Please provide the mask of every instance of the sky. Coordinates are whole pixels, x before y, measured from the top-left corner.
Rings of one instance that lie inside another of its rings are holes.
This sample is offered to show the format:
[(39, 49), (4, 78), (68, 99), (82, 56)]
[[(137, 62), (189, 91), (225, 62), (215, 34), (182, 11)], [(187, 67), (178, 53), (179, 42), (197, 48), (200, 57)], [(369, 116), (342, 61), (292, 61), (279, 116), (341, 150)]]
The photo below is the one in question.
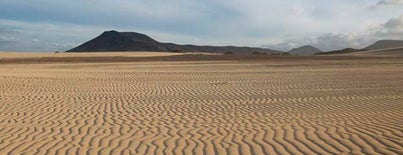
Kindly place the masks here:
[(93, 38), (108, 30), (126, 31), (144, 33), (161, 42), (172, 42), (180, 44), (213, 45), (228, 45), (262, 47), (285, 51), (294, 48), (305, 45), (311, 45), (325, 51), (336, 50), (350, 47), (355, 48), (363, 48), (378, 40), (389, 39), (403, 39), (403, 0), (265, 0), (128, 0), (26, 0), (22, 1), (14, 0), (0, 0), (0, 51), (40, 51), (44, 52), (65, 51)]

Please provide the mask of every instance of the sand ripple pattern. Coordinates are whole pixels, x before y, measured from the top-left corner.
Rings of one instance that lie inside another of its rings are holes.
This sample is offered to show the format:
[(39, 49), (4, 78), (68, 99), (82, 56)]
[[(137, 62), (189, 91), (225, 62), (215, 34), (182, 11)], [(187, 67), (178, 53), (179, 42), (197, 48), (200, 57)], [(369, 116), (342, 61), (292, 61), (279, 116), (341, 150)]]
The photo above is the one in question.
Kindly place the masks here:
[(346, 62), (328, 67), (309, 67), (309, 61), (302, 66), (295, 65), (287, 66), (288, 62), (280, 65), (267, 62), (194, 62), (181, 63), (169, 62), (163, 63), (152, 62), (146, 63), (89, 64), (17, 65), (0, 65), (0, 154), (160, 154), (356, 154), (403, 154), (403, 64), (390, 62), (379, 65), (363, 65)]

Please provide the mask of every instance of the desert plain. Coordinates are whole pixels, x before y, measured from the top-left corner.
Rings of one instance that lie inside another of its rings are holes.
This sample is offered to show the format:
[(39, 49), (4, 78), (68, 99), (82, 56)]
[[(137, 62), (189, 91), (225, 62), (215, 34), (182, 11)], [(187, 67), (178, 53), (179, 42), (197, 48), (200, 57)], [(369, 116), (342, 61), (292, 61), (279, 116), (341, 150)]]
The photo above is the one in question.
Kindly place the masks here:
[(214, 55), (151, 53), (130, 54), (126, 53), (58, 54), (32, 54), (0, 53), (0, 154), (90, 154), (245, 154), (385, 154), (403, 154), (403, 57), (354, 55), (334, 56), (315, 56), (303, 57)]

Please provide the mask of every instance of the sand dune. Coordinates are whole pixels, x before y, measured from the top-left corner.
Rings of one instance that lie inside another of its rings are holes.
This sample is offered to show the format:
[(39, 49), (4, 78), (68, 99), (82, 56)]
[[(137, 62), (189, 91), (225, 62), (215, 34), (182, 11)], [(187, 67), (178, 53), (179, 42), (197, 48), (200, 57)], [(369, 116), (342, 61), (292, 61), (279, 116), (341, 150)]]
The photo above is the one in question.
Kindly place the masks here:
[(304, 58), (291, 61), (284, 59), (280, 61), (263, 60), (255, 61), (201, 61), (169, 62), (83, 63), (57, 64), (0, 64), (0, 154), (403, 154), (403, 64), (401, 59), (325, 60)]

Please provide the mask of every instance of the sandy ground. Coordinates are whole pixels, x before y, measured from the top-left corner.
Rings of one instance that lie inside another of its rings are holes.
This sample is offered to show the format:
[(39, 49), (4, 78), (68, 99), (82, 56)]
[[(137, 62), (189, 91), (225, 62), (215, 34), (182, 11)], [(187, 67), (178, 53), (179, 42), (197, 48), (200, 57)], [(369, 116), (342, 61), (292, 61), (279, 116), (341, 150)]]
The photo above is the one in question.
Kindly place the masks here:
[(14, 52), (0, 51), (0, 59), (23, 58), (31, 58), (52, 57), (107, 57), (111, 56), (120, 57), (124, 56), (125, 57), (144, 57), (163, 56), (182, 55), (182, 53), (178, 53), (158, 52), (103, 52), (83, 53), (54, 53), (34, 52)]
[(235, 61), (158, 61), (107, 63), (0, 64), (0, 154), (238, 154), (403, 154), (403, 60), (390, 58), (350, 60), (346, 59), (325, 60), (304, 58), (298, 59)]
[(378, 50), (366, 51), (350, 53), (345, 54), (343, 55), (361, 56), (359, 55), (370, 56), (382, 56), (403, 57), (403, 47), (399, 47), (397, 48), (393, 48)]

